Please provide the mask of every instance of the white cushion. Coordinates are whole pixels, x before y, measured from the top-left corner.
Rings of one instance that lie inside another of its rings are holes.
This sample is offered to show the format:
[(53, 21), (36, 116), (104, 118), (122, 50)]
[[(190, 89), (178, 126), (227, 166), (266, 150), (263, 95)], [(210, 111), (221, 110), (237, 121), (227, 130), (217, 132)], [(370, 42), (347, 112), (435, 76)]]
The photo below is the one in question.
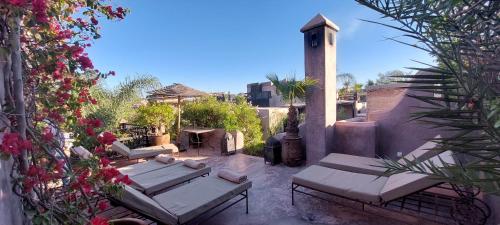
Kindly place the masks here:
[(81, 146), (76, 147), (72, 148), (72, 151), (80, 157), (80, 158), (85, 159), (90, 159), (88, 158), (92, 157), (92, 153), (88, 151), (88, 150)]

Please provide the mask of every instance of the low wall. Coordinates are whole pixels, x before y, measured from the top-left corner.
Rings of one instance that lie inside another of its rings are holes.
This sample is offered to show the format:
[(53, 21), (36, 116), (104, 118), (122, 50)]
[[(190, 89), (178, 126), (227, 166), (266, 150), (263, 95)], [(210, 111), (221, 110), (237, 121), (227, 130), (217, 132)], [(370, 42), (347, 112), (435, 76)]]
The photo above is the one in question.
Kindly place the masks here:
[(350, 120), (337, 121), (335, 124), (334, 133), (334, 152), (369, 157), (374, 157), (377, 155), (376, 148), (377, 132), (376, 134), (377, 123), (372, 121), (370, 122), (361, 122), (359, 118), (354, 118)]
[(257, 108), (258, 114), (261, 120), (263, 136), (264, 140), (266, 140), (269, 136), (271, 134), (271, 130), (280, 123), (283, 119), (287, 117), (288, 109), (287, 107), (259, 107)]
[(222, 140), (224, 139), (224, 136), (226, 132), (225, 130), (221, 128), (218, 128), (211, 132), (201, 134), (201, 138), (204, 140), (204, 147), (208, 147), (212, 149), (219, 150), (221, 149)]

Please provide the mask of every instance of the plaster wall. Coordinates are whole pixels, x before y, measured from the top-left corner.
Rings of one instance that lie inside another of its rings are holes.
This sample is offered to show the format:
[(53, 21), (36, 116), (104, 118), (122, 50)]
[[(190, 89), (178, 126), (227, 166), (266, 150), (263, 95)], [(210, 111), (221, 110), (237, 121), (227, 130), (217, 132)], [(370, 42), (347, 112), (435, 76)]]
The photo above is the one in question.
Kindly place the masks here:
[(430, 106), (426, 103), (409, 97), (405, 95), (410, 92), (404, 85), (394, 84), (396, 85), (385, 85), (370, 89), (367, 93), (367, 121), (372, 121), (377, 123), (377, 151), (380, 155), (395, 159), (397, 156), (397, 152), (402, 152), (403, 155), (410, 152), (423, 144), (429, 139), (434, 137), (439, 134), (446, 137), (446, 133), (440, 130), (431, 128), (415, 121), (410, 121), (411, 113), (418, 111), (417, 107), (423, 107)]
[(334, 152), (368, 157), (377, 157), (376, 148), (376, 142), (377, 138), (376, 131), (377, 123), (373, 121), (369, 122), (364, 122), (356, 121), (357, 119), (338, 121), (335, 124)]
[(257, 109), (259, 117), (261, 120), (263, 135), (264, 140), (267, 140), (273, 127), (277, 126), (280, 122), (282, 119), (287, 117), (288, 109), (289, 108), (281, 107), (259, 107)]

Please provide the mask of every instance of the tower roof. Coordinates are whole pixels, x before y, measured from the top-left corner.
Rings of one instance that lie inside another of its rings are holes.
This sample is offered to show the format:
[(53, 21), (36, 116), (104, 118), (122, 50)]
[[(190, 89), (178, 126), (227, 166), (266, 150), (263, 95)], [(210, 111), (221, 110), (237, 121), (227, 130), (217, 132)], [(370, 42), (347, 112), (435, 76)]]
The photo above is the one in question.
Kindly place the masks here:
[(304, 32), (317, 27), (323, 26), (327, 26), (335, 30), (335, 31), (339, 31), (340, 30), (338, 26), (331, 21), (320, 13), (319, 13), (313, 18), (305, 25), (299, 30), (302, 32)]

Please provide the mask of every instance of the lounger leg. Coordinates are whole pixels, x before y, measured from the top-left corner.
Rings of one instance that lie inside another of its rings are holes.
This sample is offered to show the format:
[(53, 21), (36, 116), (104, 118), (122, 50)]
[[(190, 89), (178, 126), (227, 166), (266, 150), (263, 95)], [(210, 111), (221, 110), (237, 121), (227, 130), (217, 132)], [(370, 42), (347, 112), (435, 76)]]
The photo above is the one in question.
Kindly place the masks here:
[(245, 194), (246, 198), (245, 196), (246, 202), (246, 214), (250, 213), (249, 212), (248, 207), (248, 189), (247, 191), (246, 189)]
[(292, 185), (292, 205), (294, 205), (294, 191), (293, 182)]

